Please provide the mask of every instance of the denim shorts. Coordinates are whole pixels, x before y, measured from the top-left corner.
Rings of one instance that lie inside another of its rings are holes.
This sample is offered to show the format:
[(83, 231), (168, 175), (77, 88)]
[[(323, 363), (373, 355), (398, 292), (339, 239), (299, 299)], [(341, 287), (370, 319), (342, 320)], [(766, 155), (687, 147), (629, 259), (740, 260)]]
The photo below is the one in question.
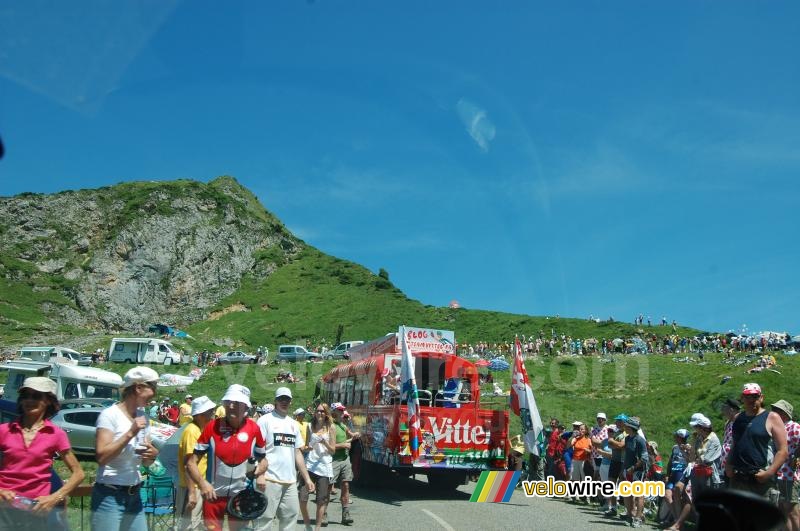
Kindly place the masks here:
[(147, 531), (147, 524), (139, 489), (129, 493), (125, 488), (116, 488), (99, 483), (95, 483), (92, 491), (91, 504), (91, 528), (95, 531), (113, 531), (122, 529), (134, 531)]

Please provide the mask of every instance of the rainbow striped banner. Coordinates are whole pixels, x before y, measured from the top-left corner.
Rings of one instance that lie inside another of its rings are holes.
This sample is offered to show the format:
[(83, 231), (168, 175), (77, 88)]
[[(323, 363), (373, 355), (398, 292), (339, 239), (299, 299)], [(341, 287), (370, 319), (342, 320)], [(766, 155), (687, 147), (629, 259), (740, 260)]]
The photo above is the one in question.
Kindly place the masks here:
[(521, 472), (503, 471), (486, 471), (482, 472), (475, 489), (469, 501), (472, 502), (492, 502), (496, 503), (509, 501), (518, 482)]

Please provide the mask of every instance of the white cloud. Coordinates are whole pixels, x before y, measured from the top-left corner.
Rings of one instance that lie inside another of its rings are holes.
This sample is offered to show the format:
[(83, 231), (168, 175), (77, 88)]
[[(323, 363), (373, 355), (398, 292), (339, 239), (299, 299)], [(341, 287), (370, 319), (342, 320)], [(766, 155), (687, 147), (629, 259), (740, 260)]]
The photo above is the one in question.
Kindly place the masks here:
[(494, 125), (489, 119), (487, 115), (487, 111), (468, 100), (461, 98), (457, 103), (456, 110), (467, 132), (484, 152), (488, 152), (490, 143), (495, 137), (496, 133), (496, 129)]

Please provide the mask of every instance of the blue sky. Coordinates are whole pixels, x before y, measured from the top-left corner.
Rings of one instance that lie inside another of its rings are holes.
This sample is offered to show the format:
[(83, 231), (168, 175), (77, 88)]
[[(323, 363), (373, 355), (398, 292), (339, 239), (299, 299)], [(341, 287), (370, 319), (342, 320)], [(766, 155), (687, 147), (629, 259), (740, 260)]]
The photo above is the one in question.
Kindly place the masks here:
[(593, 316), (629, 321), (640, 313), (710, 330), (785, 330), (800, 334), (797, 228), (800, 157), (800, 4), (796, 2), (513, 2), (411, 2), (315, 1), (220, 4), (215, 2), (28, 2), (5, 8), (0, 17), (0, 131), (8, 152), (0, 164), (0, 195), (103, 186), (129, 180), (211, 179), (222, 174), (234, 175), (297, 235), (325, 252), (391, 273), (391, 280), (411, 297), (436, 306), (458, 300), (462, 306), (538, 315)]

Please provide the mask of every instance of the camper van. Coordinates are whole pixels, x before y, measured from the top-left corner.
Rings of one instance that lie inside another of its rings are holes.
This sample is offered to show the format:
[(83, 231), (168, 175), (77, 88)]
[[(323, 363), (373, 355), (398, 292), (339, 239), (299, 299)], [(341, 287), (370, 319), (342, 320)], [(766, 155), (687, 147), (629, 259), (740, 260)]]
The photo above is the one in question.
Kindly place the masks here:
[(159, 339), (147, 338), (112, 338), (111, 345), (109, 351), (109, 361), (116, 362), (139, 363), (156, 363), (168, 365), (181, 362), (181, 354), (175, 351), (173, 346), (167, 341)]
[(19, 359), (44, 362), (54, 362), (77, 365), (81, 355), (77, 351), (61, 346), (50, 346), (36, 347), (28, 346), (20, 348), (17, 352)]
[(96, 368), (23, 360), (9, 360), (0, 366), (0, 370), (8, 370), (8, 377), (4, 389), (4, 395), (0, 407), (3, 423), (17, 416), (16, 402), (18, 398), (18, 392), (26, 377), (37, 376), (45, 376), (56, 382), (57, 388), (56, 394), (59, 401), (74, 399), (119, 399), (119, 389), (123, 382), (122, 377), (115, 373)]

